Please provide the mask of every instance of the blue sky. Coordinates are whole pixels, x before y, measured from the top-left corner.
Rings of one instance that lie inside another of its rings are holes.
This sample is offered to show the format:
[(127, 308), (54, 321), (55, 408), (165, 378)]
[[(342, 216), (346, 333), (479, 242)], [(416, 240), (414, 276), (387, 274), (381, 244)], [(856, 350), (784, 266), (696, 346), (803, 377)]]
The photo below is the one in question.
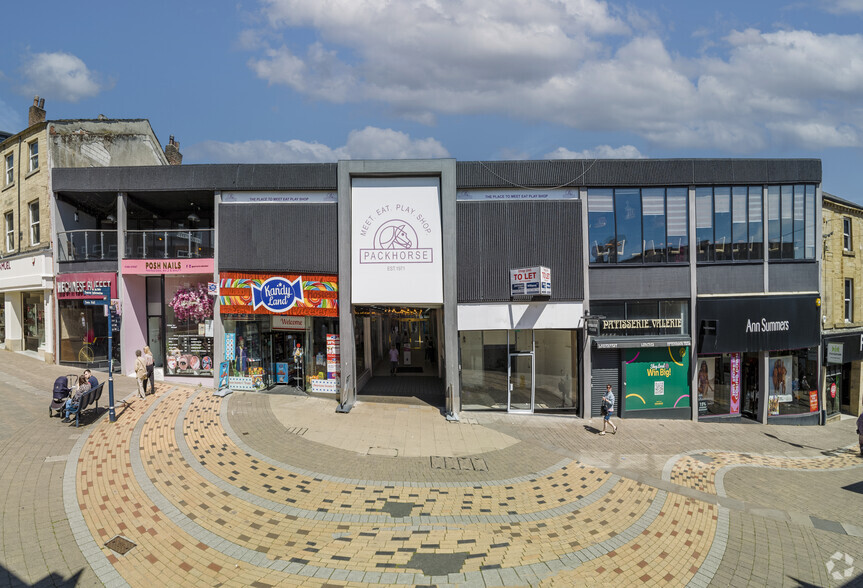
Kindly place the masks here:
[(363, 158), (455, 157), (462, 160), (576, 157), (821, 157), (824, 190), (863, 204), (860, 181), (863, 158), (863, 0), (670, 2), (571, 0), (239, 0), (119, 2), (43, 0), (35, 15), (31, 4), (14, 3), (4, 7), (3, 50), (0, 60), (0, 130), (21, 131), (34, 93), (46, 98), (47, 118), (148, 118), (162, 143), (175, 134), (187, 163), (228, 162), (311, 162)]

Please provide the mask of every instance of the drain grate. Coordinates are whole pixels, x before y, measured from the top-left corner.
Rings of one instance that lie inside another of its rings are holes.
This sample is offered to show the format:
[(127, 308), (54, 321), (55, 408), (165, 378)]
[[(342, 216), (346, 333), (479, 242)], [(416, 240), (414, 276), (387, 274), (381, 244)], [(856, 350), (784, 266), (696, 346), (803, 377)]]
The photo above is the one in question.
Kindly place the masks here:
[(105, 546), (109, 548), (120, 555), (124, 555), (137, 545), (136, 544), (125, 538), (118, 535), (105, 543)]
[(464, 470), (471, 471), (488, 471), (487, 465), (483, 458), (469, 457), (452, 457), (430, 456), (430, 465), (432, 469)]
[(287, 429), (288, 433), (297, 435), (299, 436), (303, 436), (308, 430), (308, 428), (300, 427), (291, 427)]

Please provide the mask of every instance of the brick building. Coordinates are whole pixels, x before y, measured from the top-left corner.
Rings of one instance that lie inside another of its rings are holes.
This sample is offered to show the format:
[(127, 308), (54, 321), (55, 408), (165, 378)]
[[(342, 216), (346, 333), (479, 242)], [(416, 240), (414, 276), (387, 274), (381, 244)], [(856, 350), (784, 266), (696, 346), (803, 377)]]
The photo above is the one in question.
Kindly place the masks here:
[[(53, 295), (56, 268), (52, 236), (51, 177), (53, 168), (152, 165), (167, 165), (168, 161), (148, 121), (144, 119), (120, 120), (100, 116), (96, 119), (46, 120), (45, 101), (37, 96), (29, 110), (28, 127), (14, 134), (0, 132), (0, 221), (3, 227), (0, 242), (0, 348), (15, 351), (30, 351), (53, 363), (55, 357)], [(73, 222), (85, 219), (86, 210), (72, 212)]]

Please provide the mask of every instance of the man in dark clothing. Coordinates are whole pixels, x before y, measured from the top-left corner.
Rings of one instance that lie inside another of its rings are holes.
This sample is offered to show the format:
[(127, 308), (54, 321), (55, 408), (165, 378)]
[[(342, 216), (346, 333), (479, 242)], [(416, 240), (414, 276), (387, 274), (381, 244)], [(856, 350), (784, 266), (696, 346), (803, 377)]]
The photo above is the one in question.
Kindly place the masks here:
[(861, 457), (863, 457), (863, 413), (857, 418), (857, 431)]
[(91, 389), (95, 389), (98, 385), (98, 381), (96, 377), (92, 375), (91, 371), (88, 369), (84, 369), (83, 376), (88, 380)]

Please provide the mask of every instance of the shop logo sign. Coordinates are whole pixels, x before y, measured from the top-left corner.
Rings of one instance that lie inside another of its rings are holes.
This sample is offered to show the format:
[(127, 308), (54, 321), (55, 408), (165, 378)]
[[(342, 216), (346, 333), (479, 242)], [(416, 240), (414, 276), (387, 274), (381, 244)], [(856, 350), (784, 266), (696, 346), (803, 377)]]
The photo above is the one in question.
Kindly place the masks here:
[[(378, 226), (373, 235), (371, 248), (360, 248), (360, 264), (380, 264), (433, 263), (433, 249), (420, 247), (420, 235), (431, 233), (430, 221), (412, 207), (406, 205), (396, 204), (394, 213), (399, 216), (390, 216)], [(370, 216), (363, 221), (360, 236), (365, 237), (371, 233), (370, 229), (377, 218)], [(377, 216), (386, 218), (391, 206), (387, 205), (376, 210)]]
[(285, 312), (290, 309), (298, 302), (303, 302), (302, 277), (297, 277), (293, 282), (281, 277), (270, 277), (260, 286), (251, 284), (253, 309), (257, 309), (262, 306), (268, 310), (275, 313)]
[(825, 564), (828, 574), (837, 581), (850, 580), (854, 572), (854, 560), (848, 553), (841, 553), (837, 551), (831, 557)]

